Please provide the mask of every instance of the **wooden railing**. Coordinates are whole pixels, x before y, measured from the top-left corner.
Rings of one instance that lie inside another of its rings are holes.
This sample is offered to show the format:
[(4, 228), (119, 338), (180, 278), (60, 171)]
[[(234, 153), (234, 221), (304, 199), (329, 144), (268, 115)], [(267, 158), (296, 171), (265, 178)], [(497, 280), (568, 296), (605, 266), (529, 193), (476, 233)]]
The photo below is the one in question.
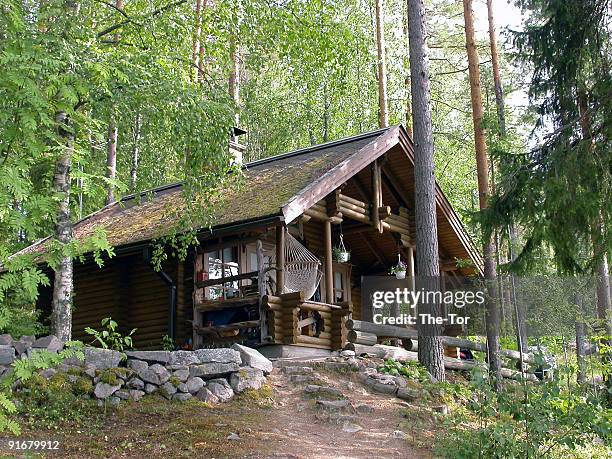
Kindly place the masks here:
[(339, 350), (346, 344), (347, 332), (345, 325), (346, 320), (351, 312), (352, 305), (347, 302), (336, 304), (329, 304), (305, 300), (302, 292), (284, 294), (277, 296), (266, 295), (262, 298), (268, 312), (269, 333), (276, 344), (288, 344), (332, 350)]

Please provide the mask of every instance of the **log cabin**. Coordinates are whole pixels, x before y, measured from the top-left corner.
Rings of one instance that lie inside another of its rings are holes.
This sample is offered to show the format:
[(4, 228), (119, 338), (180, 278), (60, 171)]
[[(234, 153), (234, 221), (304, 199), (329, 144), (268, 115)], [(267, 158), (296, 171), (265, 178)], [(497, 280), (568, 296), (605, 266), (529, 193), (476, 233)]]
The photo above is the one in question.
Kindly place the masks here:
[[(173, 257), (163, 263), (161, 272), (153, 269), (150, 262), (151, 241), (163, 235), (170, 225), (167, 209), (175, 205), (182, 193), (182, 184), (165, 185), (138, 196), (127, 196), (74, 224), (74, 236), (83, 239), (102, 227), (116, 254), (99, 267), (91, 260), (74, 263), (73, 339), (89, 340), (84, 327), (98, 328), (102, 318), (113, 317), (125, 331), (135, 328), (134, 346), (139, 349), (160, 349), (164, 335), (181, 348), (224, 346), (237, 342), (270, 350), (269, 354), (288, 355), (303, 348), (327, 351), (343, 348), (346, 338), (345, 320), (367, 318), (371, 312), (362, 310), (360, 294), (361, 276), (387, 273), (400, 257), (406, 262), (409, 279), (414, 275), (415, 234), (414, 205), (414, 153), (412, 141), (402, 126), (395, 126), (258, 160), (241, 166), (246, 186), (225, 190), (224, 205), (214, 210), (214, 224), (197, 232), (199, 245), (192, 247), (184, 261)], [(450, 277), (482, 274), (482, 258), (440, 187), (436, 185), (436, 202), (441, 276)], [(38, 302), (43, 311), (50, 312), (51, 289), (41, 288)], [(334, 258), (334, 248), (342, 245), (350, 251), (350, 261)], [(25, 250), (38, 250), (44, 240)]]

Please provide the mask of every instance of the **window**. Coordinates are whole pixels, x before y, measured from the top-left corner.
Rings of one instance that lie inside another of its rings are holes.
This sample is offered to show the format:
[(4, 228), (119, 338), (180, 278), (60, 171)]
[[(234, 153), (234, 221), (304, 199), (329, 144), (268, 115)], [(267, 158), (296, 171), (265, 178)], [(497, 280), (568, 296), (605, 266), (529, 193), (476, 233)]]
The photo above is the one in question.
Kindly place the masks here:
[[(238, 247), (228, 247), (205, 253), (204, 257), (205, 267), (209, 279), (217, 279), (239, 275)], [(205, 293), (206, 299), (233, 298), (239, 295), (239, 285), (238, 281), (232, 281), (217, 286), (207, 287)]]

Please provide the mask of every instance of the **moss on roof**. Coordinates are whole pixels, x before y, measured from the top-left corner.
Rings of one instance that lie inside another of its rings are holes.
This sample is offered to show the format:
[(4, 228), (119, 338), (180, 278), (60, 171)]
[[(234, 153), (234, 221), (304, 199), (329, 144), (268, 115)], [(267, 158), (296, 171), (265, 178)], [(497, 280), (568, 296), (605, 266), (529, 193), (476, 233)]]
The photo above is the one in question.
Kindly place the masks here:
[[(282, 214), (282, 207), (315, 180), (380, 135), (380, 130), (371, 133), (285, 154), (248, 164), (243, 168), (244, 180), (236, 180), (221, 190), (211, 212), (211, 228)], [(76, 223), (74, 227), (75, 238), (83, 240), (93, 235), (96, 229), (103, 229), (111, 246), (118, 247), (154, 239), (171, 233), (175, 225), (177, 212), (186, 207), (184, 200), (185, 194), (181, 183), (171, 186), (161, 187), (142, 196), (127, 198), (109, 205)], [(44, 250), (44, 240), (25, 249), (20, 253), (34, 253)], [(202, 228), (209, 225), (203, 223)]]

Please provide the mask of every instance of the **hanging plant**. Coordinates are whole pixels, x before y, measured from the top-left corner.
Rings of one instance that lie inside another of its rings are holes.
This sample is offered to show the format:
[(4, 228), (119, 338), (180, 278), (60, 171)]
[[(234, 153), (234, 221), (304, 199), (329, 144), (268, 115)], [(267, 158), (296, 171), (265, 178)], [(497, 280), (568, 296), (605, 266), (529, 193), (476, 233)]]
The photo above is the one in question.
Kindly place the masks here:
[(398, 255), (398, 261), (396, 265), (390, 268), (390, 274), (394, 274), (397, 279), (405, 279), (406, 275), (407, 266), (405, 262), (402, 261), (399, 254)]
[(341, 263), (347, 263), (350, 259), (350, 252), (346, 248), (343, 241), (343, 235), (341, 232), (340, 237), (340, 242), (338, 246), (333, 247), (332, 254), (334, 261)]

